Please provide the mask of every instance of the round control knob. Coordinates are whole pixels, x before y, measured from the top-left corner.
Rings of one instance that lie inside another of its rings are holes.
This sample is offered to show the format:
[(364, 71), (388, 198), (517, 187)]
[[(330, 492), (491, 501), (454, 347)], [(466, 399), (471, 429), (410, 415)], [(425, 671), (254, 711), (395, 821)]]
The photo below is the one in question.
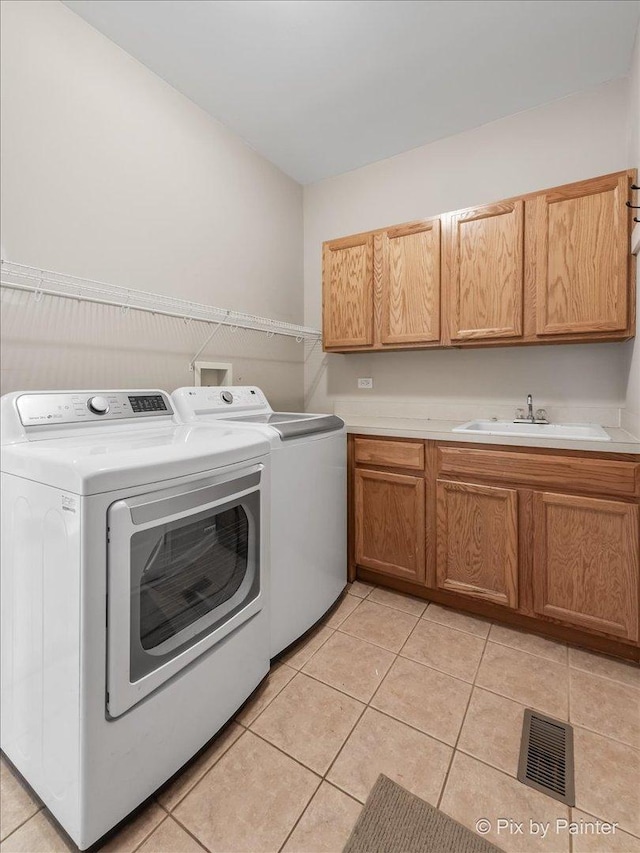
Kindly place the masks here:
[(109, 404), (106, 398), (99, 396), (94, 396), (88, 400), (87, 406), (91, 412), (100, 415), (106, 414), (109, 410)]
[(230, 404), (233, 402), (233, 394), (229, 391), (225, 391), (221, 392), (221, 398), (225, 403)]

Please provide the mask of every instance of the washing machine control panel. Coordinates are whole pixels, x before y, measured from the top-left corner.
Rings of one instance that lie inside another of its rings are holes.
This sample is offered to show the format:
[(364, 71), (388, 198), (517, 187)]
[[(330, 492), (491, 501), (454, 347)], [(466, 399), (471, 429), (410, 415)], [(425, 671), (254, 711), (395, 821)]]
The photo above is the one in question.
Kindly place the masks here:
[(268, 401), (260, 389), (254, 386), (244, 386), (210, 387), (202, 386), (186, 389), (180, 389), (179, 393), (189, 410), (201, 414), (210, 414), (223, 416), (230, 413), (267, 412), (271, 411)]
[(174, 415), (169, 397), (164, 392), (112, 391), (94, 392), (81, 391), (74, 392), (22, 394), (17, 398), (16, 403), (21, 422), (25, 426), (37, 426), (72, 423), (83, 423), (114, 420), (128, 418), (143, 418)]

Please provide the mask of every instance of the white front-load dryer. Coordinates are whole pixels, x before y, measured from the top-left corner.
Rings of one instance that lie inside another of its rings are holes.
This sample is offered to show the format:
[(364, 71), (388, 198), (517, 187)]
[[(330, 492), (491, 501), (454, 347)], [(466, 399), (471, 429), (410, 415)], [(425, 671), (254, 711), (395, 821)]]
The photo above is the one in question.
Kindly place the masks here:
[(81, 850), (91, 846), (169, 779), (228, 721), (269, 671), (268, 563), (270, 447), (264, 437), (252, 431), (216, 430), (179, 423), (168, 395), (160, 391), (78, 392), (9, 394), (1, 399), (2, 451), (2, 728), (2, 749)]
[(250, 429), (268, 439), (271, 447), (271, 579), (270, 584), (271, 656), (275, 657), (311, 628), (339, 598), (347, 583), (346, 433), (343, 421), (335, 415), (274, 412), (262, 391), (256, 387), (230, 387), (187, 387), (176, 390), (171, 396), (178, 412), (185, 423), (198, 423), (242, 430)]

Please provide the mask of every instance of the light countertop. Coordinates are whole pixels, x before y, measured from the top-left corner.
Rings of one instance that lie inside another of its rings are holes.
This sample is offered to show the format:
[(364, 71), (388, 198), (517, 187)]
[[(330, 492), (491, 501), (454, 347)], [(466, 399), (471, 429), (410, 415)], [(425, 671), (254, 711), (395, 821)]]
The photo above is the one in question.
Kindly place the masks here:
[(597, 441), (515, 436), (505, 436), (452, 432), (453, 428), (461, 425), (465, 421), (412, 418), (377, 417), (354, 415), (341, 415), (349, 433), (364, 435), (413, 438), (437, 441), (463, 442), (492, 445), (509, 445), (523, 447), (550, 448), (566, 450), (579, 450), (603, 453), (640, 454), (640, 440), (622, 428), (605, 427), (606, 432), (611, 436), (611, 441)]

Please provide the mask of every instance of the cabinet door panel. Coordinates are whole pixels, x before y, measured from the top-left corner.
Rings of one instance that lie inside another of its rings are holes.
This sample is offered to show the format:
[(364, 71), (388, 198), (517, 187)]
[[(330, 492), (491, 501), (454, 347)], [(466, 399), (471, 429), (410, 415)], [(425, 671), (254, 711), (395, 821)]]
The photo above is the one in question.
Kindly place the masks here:
[(639, 506), (625, 502), (537, 492), (534, 497), (534, 605), (536, 612), (577, 626), (633, 640), (638, 640), (639, 544)]
[(579, 334), (624, 330), (628, 324), (628, 291), (629, 255), (628, 210), (625, 205), (628, 195), (628, 177), (624, 175), (595, 179), (542, 194), (527, 204), (534, 205), (533, 231), (536, 295), (536, 335)]
[(440, 588), (514, 608), (518, 607), (518, 515), (517, 490), (438, 480), (437, 487), (437, 584)]
[(471, 340), (489, 338), (511, 338), (522, 336), (523, 285), (524, 202), (520, 200), (486, 206), (452, 216), (450, 222), (450, 290), (449, 297), (451, 338), (455, 340)]
[(425, 574), (425, 485), (424, 478), (390, 473), (355, 469), (355, 562), (362, 566), (415, 581), (423, 582)]
[(382, 301), (382, 324), (380, 339), (382, 344), (438, 341), (440, 337), (440, 286), (441, 278), (440, 255), (440, 220), (435, 220), (387, 230), (382, 236), (382, 247), (383, 257), (381, 291)]
[(323, 338), (325, 348), (348, 346), (367, 346), (373, 344), (373, 239), (371, 234), (332, 242), (324, 245), (323, 264)]

